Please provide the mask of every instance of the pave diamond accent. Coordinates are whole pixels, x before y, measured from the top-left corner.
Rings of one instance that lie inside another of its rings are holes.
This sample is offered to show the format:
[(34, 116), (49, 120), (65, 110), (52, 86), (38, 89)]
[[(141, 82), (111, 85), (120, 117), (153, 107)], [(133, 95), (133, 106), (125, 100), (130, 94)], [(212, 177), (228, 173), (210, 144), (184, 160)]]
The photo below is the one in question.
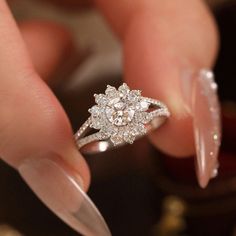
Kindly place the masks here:
[(122, 101), (120, 101), (108, 106), (106, 106), (105, 111), (106, 115), (108, 119), (113, 125), (120, 126), (124, 126), (131, 122), (134, 116), (135, 112), (134, 108), (133, 107), (126, 104)]
[[(80, 128), (75, 135), (75, 138), (79, 149), (84, 146), (91, 143), (96, 142), (99, 140), (103, 141), (111, 141), (106, 144), (107, 146), (111, 142), (114, 146), (126, 143), (133, 144), (137, 137), (141, 137), (151, 130), (160, 126), (165, 118), (169, 117), (170, 114), (166, 106), (161, 102), (154, 99), (141, 96), (141, 90), (132, 90), (124, 83), (117, 89), (114, 87), (108, 85), (105, 94), (94, 94), (96, 104), (88, 110), (91, 115), (87, 120)], [(90, 128), (100, 130), (97, 132), (86, 136)], [(108, 147), (106, 146), (104, 150), (104, 143), (100, 142), (103, 146), (99, 147), (99, 151), (103, 151)]]
[[(158, 101), (154, 99), (146, 98), (141, 96), (141, 90), (131, 90), (124, 82), (117, 90), (115, 87), (108, 85), (105, 94), (95, 94), (95, 99), (96, 105), (89, 109), (91, 116), (89, 120), (89, 124), (85, 124), (87, 128), (89, 126), (100, 131), (95, 134), (91, 135), (90, 139), (85, 139), (86, 143), (94, 139), (105, 140), (109, 138), (114, 145), (124, 144), (124, 142), (129, 143), (133, 143), (136, 137), (144, 135), (147, 131), (144, 125), (148, 123), (157, 116), (165, 115), (163, 116), (169, 116), (169, 113), (165, 105)], [(156, 109), (149, 112), (151, 104), (160, 108)]]

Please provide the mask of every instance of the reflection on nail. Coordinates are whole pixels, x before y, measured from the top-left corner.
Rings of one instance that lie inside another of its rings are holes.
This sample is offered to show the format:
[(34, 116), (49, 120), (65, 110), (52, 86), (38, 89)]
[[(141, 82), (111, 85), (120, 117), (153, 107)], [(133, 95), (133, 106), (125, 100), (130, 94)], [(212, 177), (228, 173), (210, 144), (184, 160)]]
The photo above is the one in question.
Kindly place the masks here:
[(57, 215), (75, 230), (86, 236), (96, 236), (100, 235), (105, 236), (110, 236), (111, 234), (103, 218), (93, 203), (82, 189), (81, 187), (80, 178), (77, 178), (71, 170), (63, 163), (59, 157), (53, 154), (47, 154), (47, 157), (43, 156), (29, 159), (22, 164), (19, 168), (19, 172), (23, 178), (43, 202)]
[(192, 104), (193, 123), (194, 127), (195, 141), (197, 156), (196, 164), (197, 172), (199, 183), (201, 187), (206, 187), (210, 179), (217, 176), (218, 170), (218, 155), (221, 138), (220, 111), (217, 93), (217, 85), (214, 80), (214, 76), (212, 72), (208, 70), (201, 70), (200, 73), (194, 81), (193, 83)]

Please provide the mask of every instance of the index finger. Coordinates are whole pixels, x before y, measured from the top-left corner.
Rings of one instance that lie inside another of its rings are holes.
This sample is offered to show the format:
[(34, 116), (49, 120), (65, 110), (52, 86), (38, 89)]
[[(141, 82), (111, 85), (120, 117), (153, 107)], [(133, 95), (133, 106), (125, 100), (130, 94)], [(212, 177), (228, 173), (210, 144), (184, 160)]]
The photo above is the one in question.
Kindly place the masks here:
[(35, 71), (29, 58), (25, 45), (18, 28), (7, 6), (6, 1), (1, 0), (0, 3), (0, 74), (1, 78), (0, 97), (0, 157), (19, 171), (22, 177), (43, 202), (57, 215), (78, 232), (80, 232), (84, 235), (110, 235), (109, 229), (95, 206), (85, 192), (89, 184), (89, 171), (84, 159), (76, 147), (71, 127), (68, 119), (62, 107), (56, 98), (47, 86)]

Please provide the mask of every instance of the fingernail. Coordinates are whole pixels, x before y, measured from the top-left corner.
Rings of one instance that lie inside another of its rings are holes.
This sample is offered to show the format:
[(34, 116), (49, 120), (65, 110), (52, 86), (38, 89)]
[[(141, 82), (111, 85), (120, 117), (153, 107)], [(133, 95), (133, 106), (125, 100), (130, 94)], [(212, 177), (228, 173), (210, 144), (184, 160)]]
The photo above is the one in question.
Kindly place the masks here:
[(18, 168), (21, 175), (26, 182), (36, 194), (54, 213), (75, 230), (85, 236), (95, 236), (99, 235), (110, 236), (111, 234), (103, 218), (91, 200), (83, 190), (83, 185), (82, 178), (65, 164), (57, 154), (51, 153), (37, 155), (27, 160)]
[(194, 75), (189, 76), (182, 80), (182, 85), (184, 96), (186, 103), (193, 118), (193, 123), (194, 133), (196, 152), (196, 170), (198, 181), (201, 187), (204, 188), (206, 187), (210, 179), (216, 177), (218, 172), (219, 163), (218, 162), (218, 156), (221, 139), (221, 130), (220, 113), (220, 109), (217, 92), (217, 85), (215, 81), (213, 72), (209, 70), (203, 69), (198, 73)]

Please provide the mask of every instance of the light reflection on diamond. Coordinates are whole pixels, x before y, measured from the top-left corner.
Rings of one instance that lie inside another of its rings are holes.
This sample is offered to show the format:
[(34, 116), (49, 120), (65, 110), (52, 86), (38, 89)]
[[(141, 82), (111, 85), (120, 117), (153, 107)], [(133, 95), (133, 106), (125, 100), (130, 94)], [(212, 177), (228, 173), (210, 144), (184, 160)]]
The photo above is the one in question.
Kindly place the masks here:
[(134, 108), (128, 105), (123, 102), (119, 102), (109, 106), (107, 106), (105, 110), (107, 118), (113, 125), (120, 126), (124, 126), (131, 122), (134, 116), (135, 112)]

